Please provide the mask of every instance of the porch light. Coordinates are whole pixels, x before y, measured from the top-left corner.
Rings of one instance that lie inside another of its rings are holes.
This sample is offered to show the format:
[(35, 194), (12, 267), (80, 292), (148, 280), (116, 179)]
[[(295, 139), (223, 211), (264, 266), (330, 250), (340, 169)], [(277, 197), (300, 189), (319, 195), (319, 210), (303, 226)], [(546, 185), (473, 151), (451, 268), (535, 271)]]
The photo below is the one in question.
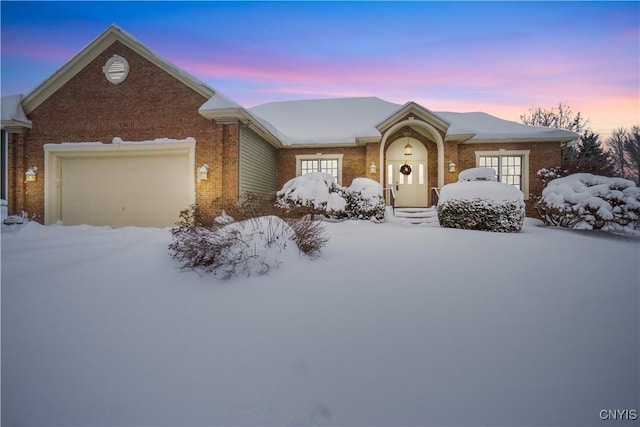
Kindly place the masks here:
[(26, 178), (26, 182), (31, 182), (36, 181), (38, 167), (30, 167), (25, 173)]
[(450, 161), (448, 165), (449, 167), (449, 172), (452, 173), (456, 172), (456, 164), (452, 161)]
[(208, 166), (209, 165), (205, 164), (198, 168), (197, 173), (197, 181), (200, 182), (208, 179)]
[(407, 156), (411, 156), (412, 154), (412, 147), (408, 140), (409, 137), (411, 133), (409, 131), (405, 131), (403, 134), (407, 140), (407, 143), (404, 147), (404, 155)]
[(376, 174), (377, 170), (377, 166), (376, 166), (375, 162), (371, 162), (370, 167), (370, 171), (369, 169), (370, 174)]

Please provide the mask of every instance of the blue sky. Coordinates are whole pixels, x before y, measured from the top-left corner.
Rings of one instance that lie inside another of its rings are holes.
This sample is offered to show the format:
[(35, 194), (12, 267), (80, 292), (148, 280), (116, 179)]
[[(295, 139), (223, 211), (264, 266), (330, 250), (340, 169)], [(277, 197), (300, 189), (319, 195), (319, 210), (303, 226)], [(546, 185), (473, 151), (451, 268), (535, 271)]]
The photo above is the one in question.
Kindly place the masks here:
[(640, 2), (624, 2), (288, 2), (25, 2), (1, 1), (1, 94), (27, 93), (114, 22), (172, 62), (248, 107), (273, 100), (352, 96), (376, 96), (395, 102), (415, 101), (434, 111), (484, 111), (513, 121), (531, 107), (552, 107), (561, 102), (591, 119), (593, 129), (605, 136), (612, 128), (640, 123)]

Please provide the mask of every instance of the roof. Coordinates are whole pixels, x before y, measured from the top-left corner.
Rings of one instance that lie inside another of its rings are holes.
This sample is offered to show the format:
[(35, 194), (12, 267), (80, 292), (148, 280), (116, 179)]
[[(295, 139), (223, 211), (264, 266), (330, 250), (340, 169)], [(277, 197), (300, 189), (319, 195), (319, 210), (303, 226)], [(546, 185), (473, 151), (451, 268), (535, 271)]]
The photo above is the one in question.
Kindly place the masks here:
[(118, 41), (165, 71), (207, 99), (214, 95), (215, 91), (206, 84), (168, 61), (114, 23), (102, 33), (79, 52), (70, 60), (41, 83), (25, 97), (22, 103), (25, 113), (28, 114), (68, 81), (112, 44)]
[(433, 112), (412, 102), (402, 105), (389, 102), (376, 97), (357, 97), (355, 98), (343, 98), (272, 102), (254, 107), (247, 110), (255, 118), (272, 129), (272, 133), (280, 139), (284, 145), (335, 144), (354, 143), (360, 138), (381, 138), (379, 125), (389, 118), (410, 107), (415, 106), (427, 111), (446, 125), (446, 139), (473, 142), (528, 140), (543, 140), (566, 141), (577, 139), (579, 135), (573, 132), (552, 128), (531, 126), (499, 118), (483, 112), (458, 113), (452, 112)]
[(15, 95), (3, 96), (1, 99), (1, 107), (0, 111), (1, 119), (1, 128), (4, 129), (10, 127), (23, 127), (30, 128), (32, 127), (32, 123), (26, 116), (23, 110), (21, 102), (23, 98), (22, 94)]
[(376, 127), (380, 122), (400, 109), (401, 105), (388, 102), (376, 97), (361, 97), (357, 98), (322, 99), (275, 102), (265, 104), (247, 109), (251, 114), (275, 128), (284, 145), (315, 144), (331, 144), (354, 143), (357, 138), (381, 137), (381, 133)]
[(469, 141), (497, 140), (528, 139), (539, 140), (543, 139), (556, 140), (571, 140), (579, 138), (579, 135), (573, 132), (555, 128), (534, 126), (527, 125), (502, 119), (483, 112), (469, 112), (465, 113), (449, 112), (437, 112), (436, 114), (451, 123), (446, 135), (458, 135), (471, 134), (475, 135)]

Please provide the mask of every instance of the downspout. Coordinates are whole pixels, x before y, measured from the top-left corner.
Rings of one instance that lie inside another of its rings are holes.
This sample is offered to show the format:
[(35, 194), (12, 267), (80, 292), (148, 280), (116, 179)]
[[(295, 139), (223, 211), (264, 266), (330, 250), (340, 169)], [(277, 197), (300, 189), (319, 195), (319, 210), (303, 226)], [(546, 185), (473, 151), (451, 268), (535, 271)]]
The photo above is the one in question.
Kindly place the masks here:
[(8, 203), (8, 140), (8, 132), (4, 129), (2, 130), (1, 153), (2, 181), (2, 186), (0, 198), (4, 200)]

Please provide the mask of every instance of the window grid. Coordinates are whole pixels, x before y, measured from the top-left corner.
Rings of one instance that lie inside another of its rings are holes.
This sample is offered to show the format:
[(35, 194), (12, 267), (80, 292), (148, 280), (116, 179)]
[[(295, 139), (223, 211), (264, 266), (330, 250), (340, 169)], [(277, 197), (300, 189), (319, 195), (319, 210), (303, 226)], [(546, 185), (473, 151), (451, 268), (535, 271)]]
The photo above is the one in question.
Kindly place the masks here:
[(331, 174), (335, 179), (338, 183), (338, 159), (304, 159), (300, 161), (300, 171), (301, 175), (313, 172), (319, 172)]
[(522, 156), (480, 156), (478, 167), (486, 167), (494, 169), (500, 182), (512, 185), (522, 191), (522, 183), (523, 179), (522, 172)]

